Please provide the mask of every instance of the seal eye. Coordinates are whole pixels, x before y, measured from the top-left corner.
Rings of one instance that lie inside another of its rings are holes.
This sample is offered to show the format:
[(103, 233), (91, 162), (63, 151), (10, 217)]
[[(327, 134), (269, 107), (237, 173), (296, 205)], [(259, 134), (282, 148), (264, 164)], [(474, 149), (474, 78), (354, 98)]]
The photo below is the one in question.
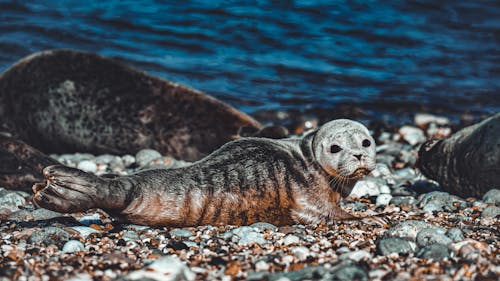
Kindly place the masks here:
[(336, 145), (332, 145), (330, 149), (331, 153), (337, 153), (341, 151), (342, 149), (340, 146)]
[(364, 141), (363, 139), (362, 146), (365, 147), (369, 147), (371, 144), (370, 140), (366, 139)]

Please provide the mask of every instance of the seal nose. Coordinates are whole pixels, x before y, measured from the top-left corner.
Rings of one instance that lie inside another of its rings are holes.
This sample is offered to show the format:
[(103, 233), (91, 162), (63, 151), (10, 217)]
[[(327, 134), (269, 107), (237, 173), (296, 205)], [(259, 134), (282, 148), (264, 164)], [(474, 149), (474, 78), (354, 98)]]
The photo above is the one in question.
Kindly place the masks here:
[(353, 156), (359, 160), (361, 160), (362, 154), (356, 154)]

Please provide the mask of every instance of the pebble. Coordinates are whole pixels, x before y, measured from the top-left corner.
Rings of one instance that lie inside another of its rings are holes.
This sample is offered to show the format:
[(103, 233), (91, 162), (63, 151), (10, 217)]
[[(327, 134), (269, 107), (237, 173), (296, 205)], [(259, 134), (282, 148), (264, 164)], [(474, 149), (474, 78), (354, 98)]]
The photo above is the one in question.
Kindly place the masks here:
[(80, 162), (79, 162), (77, 166), (77, 168), (83, 171), (90, 173), (96, 173), (97, 171), (97, 166), (95, 162), (88, 160), (84, 160)]
[(88, 215), (86, 215), (78, 219), (78, 220), (82, 225), (89, 226), (92, 224), (94, 224), (101, 225), (102, 223), (100, 215), (96, 213)]
[(458, 208), (453, 204), (456, 200), (454, 196), (452, 196), (446, 192), (435, 191), (427, 193), (423, 196), (419, 203), (419, 205), (423, 210), (427, 212), (442, 211), (454, 211)]
[(380, 254), (387, 256), (393, 253), (402, 254), (407, 254), (412, 253), (416, 251), (417, 247), (415, 243), (406, 239), (400, 238), (395, 237), (397, 238), (392, 237), (394, 238), (385, 238), (380, 240), (377, 244), (377, 248)]
[(277, 231), (278, 229), (279, 228), (274, 225), (266, 222), (256, 222), (258, 223), (254, 223), (249, 227), (256, 229), (261, 232), (267, 230)]
[(444, 229), (440, 227), (432, 227), (434, 228), (429, 228), (423, 229), (417, 234), (416, 241), (418, 246), (421, 247), (425, 247), (429, 245), (436, 244), (442, 244), (446, 245), (453, 242), (452, 239), (447, 236), (446, 237), (446, 233)]
[(439, 261), (445, 259), (449, 257), (449, 250), (447, 246), (446, 245), (437, 243), (438, 244), (434, 244), (428, 245), (419, 250), (417, 254), (417, 257), (424, 259), (431, 259), (437, 261)]
[(12, 212), (19, 210), (18, 206), (22, 206), (26, 204), (26, 201), (22, 193), (17, 191), (13, 191), (7, 190), (3, 188), (0, 188), (0, 205), (1, 207), (9, 210)]
[(195, 280), (196, 275), (183, 263), (175, 256), (167, 256), (158, 259), (144, 268), (139, 270), (134, 271), (125, 276), (124, 280), (150, 280), (165, 281), (184, 280), (188, 281)]
[(375, 168), (371, 173), (372, 176), (377, 178), (378, 177), (387, 177), (391, 175), (392, 174), (390, 169), (389, 166), (383, 163), (377, 163)]
[(258, 261), (255, 265), (255, 270), (258, 271), (268, 271), (270, 268), (269, 264), (265, 261), (263, 260)]
[(64, 244), (62, 251), (65, 252), (70, 253), (78, 251), (84, 251), (85, 249), (85, 248), (84, 244), (77, 240), (70, 240)]
[(151, 149), (142, 149), (136, 154), (135, 159), (135, 160), (139, 166), (143, 167), (150, 163), (150, 162), (154, 160), (162, 157), (162, 156), (158, 151)]
[(121, 158), (123, 163), (125, 167), (129, 167), (130, 166), (136, 162), (136, 160), (134, 156), (130, 155), (126, 154), (128, 155), (123, 155)]
[(267, 241), (263, 236), (261, 233), (253, 232), (247, 232), (243, 233), (243, 234), (238, 242), (238, 245), (248, 245), (254, 243), (256, 243), (260, 245), (263, 245), (267, 243)]
[(499, 216), (500, 216), (500, 208), (496, 206), (489, 206), (485, 208), (481, 214), (481, 217), (484, 218), (495, 218)]
[(339, 256), (339, 260), (348, 260), (346, 259), (352, 260), (356, 262), (359, 262), (363, 260), (369, 259), (373, 256), (370, 253), (364, 250), (358, 250), (356, 251), (355, 251), (344, 253)]
[(424, 127), (431, 123), (433, 123), (439, 125), (448, 125), (450, 121), (447, 117), (438, 116), (426, 113), (419, 113), (415, 115), (414, 119), (414, 123), (418, 125), (420, 127)]
[(379, 185), (377, 181), (373, 178), (369, 177), (367, 177), (363, 179), (358, 181), (354, 186), (350, 194), (351, 197), (355, 198), (368, 197), (375, 196), (379, 195)]
[(384, 185), (379, 186), (379, 190), (380, 194), (391, 194), (391, 190), (389, 186), (384, 184)]
[(387, 206), (391, 201), (393, 197), (389, 194), (385, 194), (385, 193), (383, 194), (379, 194), (381, 195), (377, 196), (376, 202), (376, 206)]
[(300, 242), (300, 238), (297, 236), (292, 234), (288, 234), (282, 239), (282, 243), (286, 246), (294, 244), (299, 244)]
[(356, 265), (349, 265), (347, 266), (342, 266), (332, 272), (332, 274), (331, 278), (324, 280), (329, 280), (348, 281), (352, 280), (363, 281), (367, 281), (368, 279), (368, 274), (366, 270)]
[(85, 239), (86, 238), (91, 234), (93, 233), (97, 233), (100, 232), (92, 228), (85, 226), (73, 226), (69, 228), (77, 232), (81, 238)]
[(500, 204), (500, 190), (498, 189), (490, 189), (488, 192), (483, 195), (483, 200), (485, 203), (489, 203)]
[(464, 236), (462, 230), (458, 228), (452, 228), (448, 230), (446, 235), (454, 242), (464, 241)]
[(295, 247), (291, 248), (291, 251), (294, 256), (300, 261), (304, 261), (310, 256), (310, 252), (308, 248), (303, 246), (297, 246), (299, 247)]
[(35, 221), (44, 220), (49, 220), (55, 218), (64, 216), (64, 214), (49, 210), (43, 208), (39, 208), (34, 210), (31, 212), (31, 215)]
[(414, 146), (418, 144), (422, 143), (426, 141), (426, 138), (424, 132), (420, 129), (416, 127), (410, 126), (403, 126), (398, 131), (402, 138), (411, 145)]
[(135, 241), (140, 240), (140, 238), (138, 234), (134, 231), (129, 230), (124, 233), (122, 237), (123, 240), (128, 242), (129, 241)]
[(192, 232), (188, 230), (182, 229), (174, 229), (170, 231), (169, 234), (174, 237), (180, 237), (187, 238), (192, 237), (194, 236)]
[(394, 237), (405, 238), (409, 239), (414, 240), (416, 239), (417, 235), (421, 230), (429, 228), (434, 228), (435, 226), (426, 222), (418, 220), (409, 220), (402, 222), (395, 226), (389, 229), (385, 234), (389, 237)]
[(391, 198), (390, 203), (396, 206), (409, 205), (414, 205), (418, 202), (414, 197), (410, 196), (395, 196)]
[(48, 246), (49, 245), (55, 245), (59, 247), (63, 246), (65, 242), (69, 240), (71, 236), (68, 232), (58, 227), (48, 226), (50, 227), (45, 227), (39, 230), (32, 233), (28, 238), (28, 242), (32, 244), (44, 245)]

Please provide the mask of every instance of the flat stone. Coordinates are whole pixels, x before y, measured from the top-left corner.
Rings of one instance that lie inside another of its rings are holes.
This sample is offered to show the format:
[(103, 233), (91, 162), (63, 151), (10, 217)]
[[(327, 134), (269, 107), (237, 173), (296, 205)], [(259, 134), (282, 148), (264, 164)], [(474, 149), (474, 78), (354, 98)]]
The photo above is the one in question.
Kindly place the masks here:
[(192, 232), (188, 230), (182, 229), (174, 229), (169, 232), (171, 236), (187, 238), (192, 237), (194, 236)]
[(500, 190), (498, 189), (491, 189), (483, 195), (483, 200), (485, 203), (489, 203), (500, 204)]
[(88, 237), (88, 236), (93, 233), (97, 233), (100, 232), (92, 228), (85, 226), (73, 226), (69, 228), (77, 232), (81, 238), (82, 237), (84, 239)]
[(64, 244), (62, 251), (65, 252), (70, 253), (78, 251), (84, 251), (85, 249), (85, 248), (84, 244), (77, 240), (70, 240)]
[(485, 208), (481, 214), (481, 217), (484, 218), (495, 218), (499, 216), (500, 216), (500, 208), (496, 206), (489, 206)]
[(174, 256), (167, 256), (158, 259), (144, 268), (139, 270), (134, 271), (130, 273), (123, 278), (126, 280), (149, 280), (168, 281), (187, 280), (185, 281), (195, 280), (196, 275), (182, 262), (178, 258)]
[(31, 215), (35, 221), (42, 220), (47, 220), (59, 217), (63, 217), (65, 215), (64, 214), (42, 208), (38, 208), (40, 209), (36, 209), (31, 212)]
[(425, 247), (429, 245), (436, 244), (442, 244), (446, 245), (453, 242), (452, 239), (447, 236), (446, 237), (446, 233), (444, 229), (440, 227), (432, 227), (434, 228), (429, 228), (423, 229), (417, 234), (416, 241), (418, 246), (421, 247)]
[(443, 244), (434, 244), (426, 246), (418, 251), (417, 256), (418, 257), (424, 259), (431, 259), (437, 261), (443, 260), (444, 259), (449, 258), (449, 250), (447, 246)]
[(96, 213), (88, 215), (87, 215), (80, 218), (78, 220), (82, 225), (89, 226), (92, 224), (94, 224), (101, 225), (102, 223), (100, 215)]
[(380, 240), (377, 244), (377, 248), (379, 253), (385, 256), (389, 255), (393, 253), (402, 254), (407, 254), (412, 253), (416, 251), (417, 247), (415, 243), (406, 239), (400, 238), (385, 238)]
[(254, 243), (261, 245), (265, 244), (268, 242), (267, 241), (263, 236), (261, 233), (255, 232), (245, 232), (241, 237), (239, 241), (238, 240), (238, 245), (248, 245)]
[(39, 244), (48, 246), (49, 245), (55, 245), (59, 247), (63, 246), (65, 242), (69, 240), (71, 236), (68, 232), (58, 227), (49, 226), (41, 229), (32, 233), (28, 238), (28, 242), (32, 244)]

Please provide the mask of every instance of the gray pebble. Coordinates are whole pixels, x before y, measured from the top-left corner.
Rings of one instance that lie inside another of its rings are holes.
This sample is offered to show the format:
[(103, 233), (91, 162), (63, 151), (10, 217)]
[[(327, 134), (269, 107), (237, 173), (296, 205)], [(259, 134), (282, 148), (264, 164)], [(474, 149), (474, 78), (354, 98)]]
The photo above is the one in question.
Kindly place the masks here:
[(42, 220), (47, 220), (55, 218), (65, 216), (61, 213), (60, 213), (42, 208), (40, 208), (32, 211), (31, 214), (33, 218), (35, 221)]
[(376, 202), (376, 206), (386, 206), (391, 202), (392, 196), (393, 195), (387, 194), (379, 194), (381, 195), (377, 196)]
[(140, 240), (140, 238), (138, 234), (134, 231), (128, 230), (130, 231), (127, 231), (123, 234), (122, 239), (128, 242), (129, 241), (135, 241)]
[(136, 162), (136, 160), (134, 156), (130, 155), (126, 154), (128, 155), (123, 155), (121, 158), (123, 163), (125, 167), (129, 167), (130, 166)]
[(108, 154), (102, 154), (104, 155), (100, 155), (96, 157), (95, 156), (94, 162), (98, 164), (105, 164), (107, 165), (111, 163), (116, 157), (116, 156)]
[(449, 250), (447, 246), (443, 244), (433, 244), (425, 247), (419, 250), (417, 254), (418, 257), (424, 259), (431, 259), (437, 261), (439, 261), (449, 257)]
[(339, 256), (339, 260), (348, 260), (346, 259), (352, 260), (356, 262), (358, 262), (362, 260), (370, 259), (372, 255), (368, 252), (363, 250), (358, 250), (356, 251), (355, 251), (344, 253)]
[(385, 234), (389, 237), (395, 237), (406, 238), (414, 240), (416, 239), (417, 235), (421, 230), (429, 228), (434, 228), (435, 226), (424, 221), (416, 220), (409, 220), (407, 221), (401, 222), (401, 223), (389, 229)]
[(32, 244), (40, 244), (48, 246), (49, 245), (55, 245), (59, 247), (63, 246), (65, 242), (69, 240), (71, 236), (68, 232), (62, 229), (57, 227), (53, 227), (49, 226), (41, 229), (41, 230), (33, 232), (29, 237), (28, 242)]
[(77, 168), (83, 171), (90, 173), (96, 173), (97, 171), (97, 167), (96, 163), (93, 162), (89, 160), (84, 160), (80, 162), (79, 162), (77, 166)]
[(379, 187), (379, 192), (382, 194), (391, 194), (391, 190), (389, 186), (385, 184), (380, 186)]
[(0, 188), (0, 207), (8, 209), (13, 212), (19, 210), (18, 206), (22, 206), (26, 204), (26, 200), (21, 192), (7, 190), (3, 188)]
[(296, 258), (300, 261), (304, 261), (309, 257), (310, 253), (309, 249), (307, 247), (301, 246), (297, 246), (299, 247), (295, 247), (291, 248), (291, 251)]
[(268, 242), (267, 241), (263, 236), (261, 233), (255, 232), (251, 231), (253, 232), (246, 232), (243, 234), (238, 242), (238, 245), (248, 245), (252, 243), (256, 243), (260, 245), (266, 244)]
[(379, 195), (379, 187), (380, 185), (378, 181), (371, 177), (367, 177), (362, 180), (359, 180), (355, 185), (352, 190), (350, 194), (351, 197), (357, 198), (375, 196)]
[(409, 205), (414, 205), (418, 202), (417, 201), (414, 197), (410, 196), (395, 196), (390, 200), (390, 204), (392, 204), (396, 206)]
[(500, 204), (500, 190), (498, 189), (490, 189), (483, 197), (483, 201), (486, 203), (491, 203)]
[(452, 228), (448, 230), (447, 235), (449, 238), (453, 240), (453, 242), (459, 242), (464, 240), (464, 236), (462, 230), (458, 228)]
[(496, 206), (487, 206), (483, 211), (481, 215), (482, 218), (488, 217), (495, 218), (498, 216), (500, 216), (500, 208)]
[(417, 235), (416, 240), (417, 244), (419, 247), (423, 247), (437, 243), (446, 245), (453, 242), (452, 239), (447, 236), (446, 237), (445, 231), (443, 228), (439, 227), (432, 227), (434, 228), (430, 228), (422, 229)]
[(299, 237), (292, 234), (289, 234), (283, 238), (283, 244), (287, 246), (293, 244), (298, 244), (300, 243), (300, 239)]
[(430, 212), (437, 211), (454, 211), (458, 208), (452, 204), (456, 201), (455, 198), (446, 192), (434, 191), (428, 193), (423, 196), (419, 203), (419, 206), (422, 207), (424, 211)]
[(162, 156), (158, 151), (151, 149), (142, 149), (136, 154), (135, 159), (138, 165), (142, 167), (146, 166), (148, 164), (152, 161), (156, 159), (161, 158)]
[(194, 236), (192, 232), (188, 230), (182, 229), (174, 229), (169, 232), (171, 236), (180, 237), (188, 238)]
[(414, 253), (417, 247), (415, 243), (406, 239), (400, 238), (385, 238), (380, 240), (377, 244), (377, 248), (379, 253), (385, 256), (386, 256), (393, 253), (404, 254)]
[(139, 270), (133, 271), (128, 274), (124, 277), (124, 280), (172, 280), (170, 281), (179, 280), (184, 280), (188, 281), (195, 280), (196, 275), (178, 258), (174, 256), (165, 256), (156, 260), (144, 268)]
[(65, 252), (70, 253), (78, 251), (84, 251), (85, 249), (84, 244), (79, 241), (75, 240), (70, 240), (64, 244), (62, 251)]
[(328, 280), (350, 281), (351, 280), (363, 281), (368, 280), (368, 275), (367, 271), (360, 267), (356, 265), (348, 265), (346, 266), (341, 266), (332, 272), (332, 276)]
[(269, 223), (265, 222), (258, 222), (251, 225), (250, 226), (250, 227), (258, 229), (258, 231), (262, 231), (267, 230), (277, 231), (278, 227), (275, 226)]
[(95, 213), (93, 214), (87, 215), (80, 218), (78, 220), (82, 225), (89, 226), (92, 224), (102, 225), (102, 222), (99, 214)]
[(94, 233), (98, 233), (98, 231), (92, 228), (85, 226), (72, 226), (74, 227), (69, 227), (74, 230), (79, 234), (81, 238), (85, 239), (87, 237), (91, 234)]

